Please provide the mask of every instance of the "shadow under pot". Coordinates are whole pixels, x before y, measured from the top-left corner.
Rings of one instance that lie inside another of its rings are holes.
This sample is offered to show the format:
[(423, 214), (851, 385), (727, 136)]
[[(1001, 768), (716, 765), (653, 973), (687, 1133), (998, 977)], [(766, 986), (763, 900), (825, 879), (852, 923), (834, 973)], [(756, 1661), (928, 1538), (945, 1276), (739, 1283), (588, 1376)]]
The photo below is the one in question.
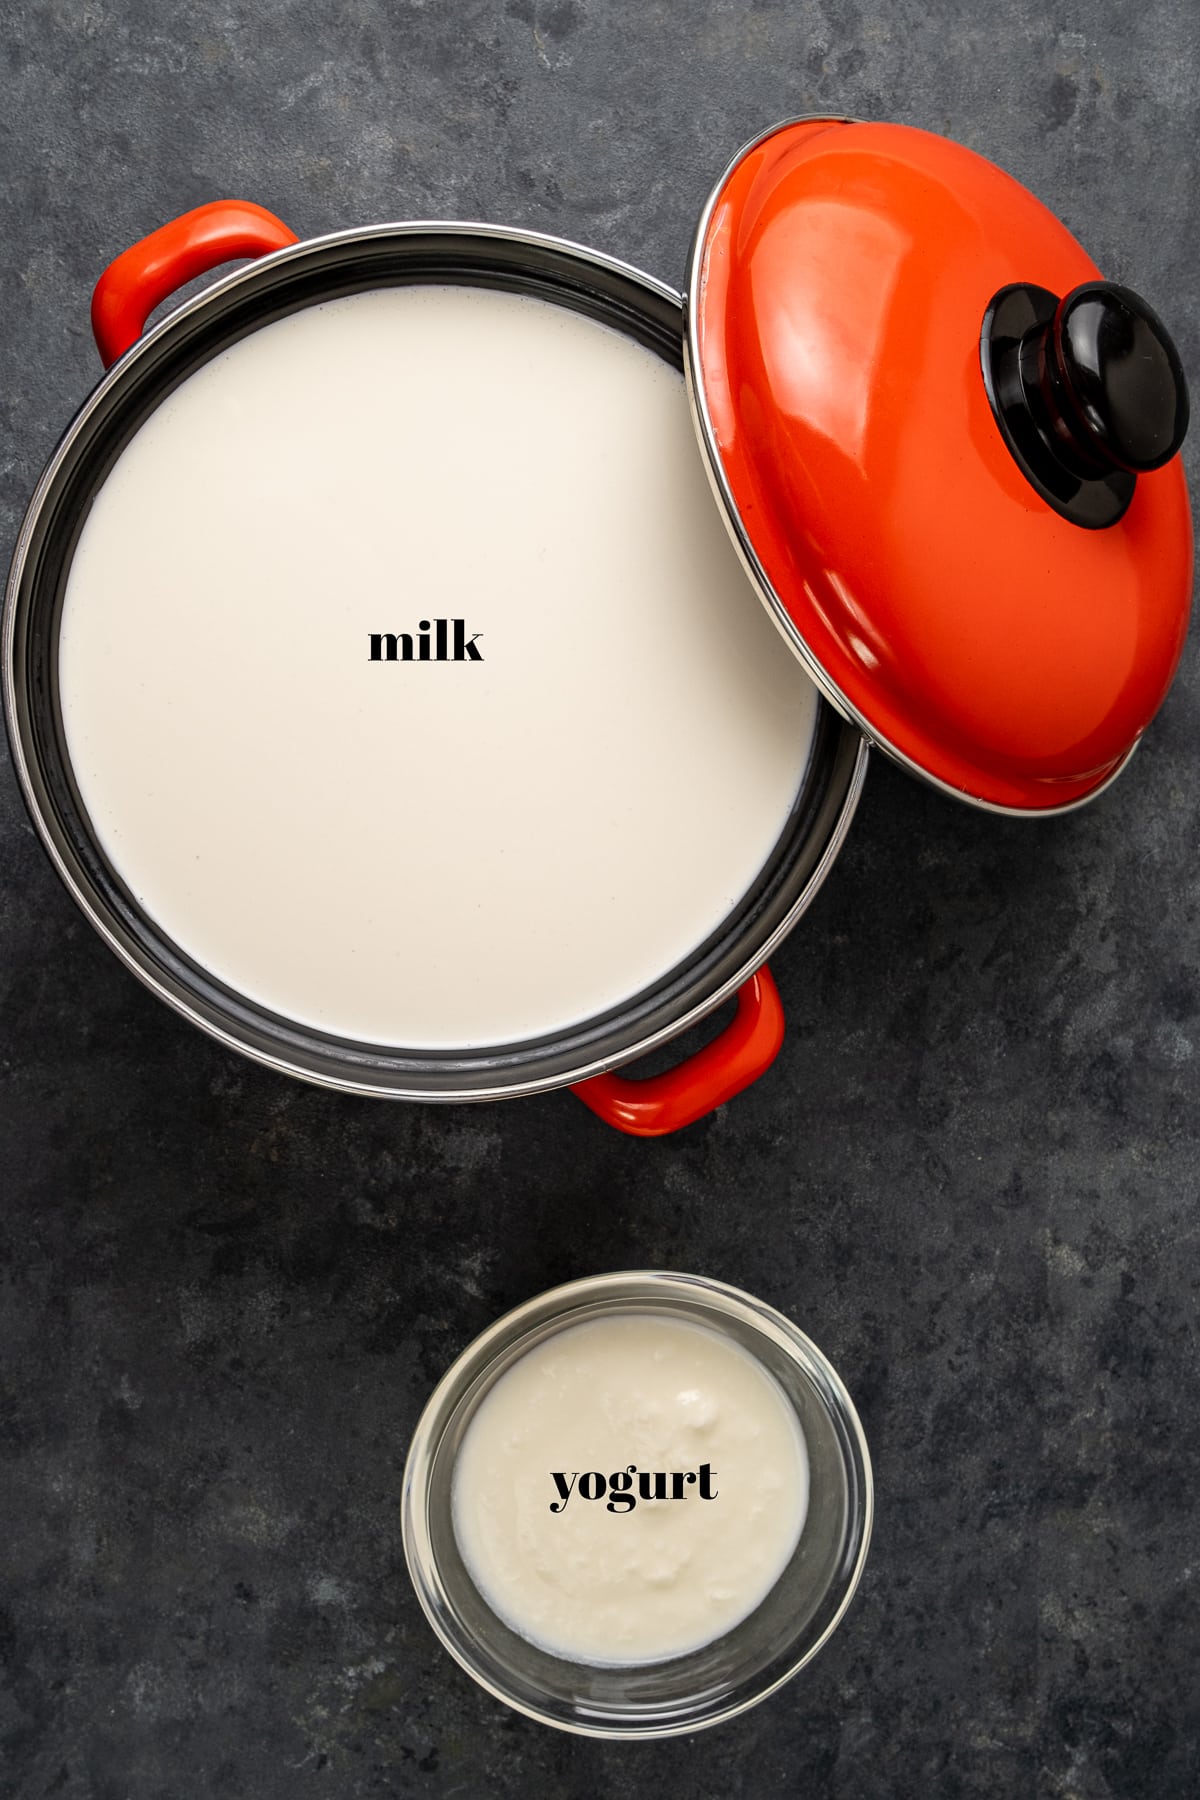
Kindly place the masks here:
[[(625, 265), (559, 240), (479, 225), (392, 224), (301, 243), (269, 212), (232, 201), (200, 208), (126, 251), (98, 283), (92, 321), (109, 370), (64, 437), (30, 504), (10, 576), (5, 611), (5, 704), (15, 763), (36, 826), (68, 888), (113, 950), (160, 996), (219, 1040), (276, 1069), (349, 1092), (419, 1100), (486, 1100), (570, 1087), (612, 1125), (645, 1136), (680, 1128), (728, 1099), (769, 1067), (782, 1041), (782, 1009), (765, 961), (808, 906), (837, 854), (857, 803), (870, 742), (947, 793), (1009, 816), (1048, 817), (1094, 798), (1126, 764), (1179, 662), (1191, 594), (1191, 523), (1177, 450), (1188, 412), (1179, 362), (1151, 309), (1107, 283), (1052, 214), (980, 157), (924, 132), (817, 118), (779, 126), (739, 152), (710, 197), (693, 244), (687, 300)], [(710, 1044), (666, 1073), (638, 1079), (615, 1073), (737, 996), (736, 1017)], [(254, 257), (144, 334), (151, 310), (197, 274)]]

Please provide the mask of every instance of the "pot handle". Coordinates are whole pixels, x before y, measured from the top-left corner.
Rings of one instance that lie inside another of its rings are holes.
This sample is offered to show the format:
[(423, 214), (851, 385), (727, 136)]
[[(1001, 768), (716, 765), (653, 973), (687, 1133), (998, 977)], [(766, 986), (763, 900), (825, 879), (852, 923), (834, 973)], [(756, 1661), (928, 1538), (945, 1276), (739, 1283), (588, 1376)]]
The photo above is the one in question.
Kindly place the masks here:
[(226, 200), (205, 204), (158, 228), (123, 252), (104, 270), (94, 290), (91, 307), (92, 330), (105, 367), (109, 367), (136, 342), (151, 311), (181, 286), (228, 261), (262, 255), (299, 241), (294, 233), (272, 213), (250, 202)]
[(641, 1137), (665, 1136), (702, 1118), (755, 1081), (772, 1064), (783, 1042), (784, 1016), (778, 989), (766, 965), (737, 990), (737, 1015), (720, 1035), (679, 1066), (660, 1075), (635, 1080), (607, 1072), (574, 1085), (571, 1091), (606, 1123), (628, 1134)]

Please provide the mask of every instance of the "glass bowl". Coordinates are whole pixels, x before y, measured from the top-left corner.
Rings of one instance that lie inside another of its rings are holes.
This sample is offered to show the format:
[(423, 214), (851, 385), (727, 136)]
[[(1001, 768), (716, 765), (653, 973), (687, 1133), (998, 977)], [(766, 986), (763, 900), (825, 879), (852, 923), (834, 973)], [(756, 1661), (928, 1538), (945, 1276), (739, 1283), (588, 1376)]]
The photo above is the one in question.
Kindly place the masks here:
[[(842, 1619), (861, 1577), (873, 1518), (873, 1484), (868, 1449), (854, 1405), (836, 1372), (815, 1345), (781, 1314), (740, 1290), (700, 1276), (650, 1271), (608, 1274), (579, 1280), (540, 1294), (501, 1318), (469, 1345), (438, 1384), (418, 1423), (405, 1466), (402, 1507), (404, 1551), (420, 1604), (446, 1649), (492, 1696), (541, 1723), (595, 1737), (634, 1739), (689, 1733), (735, 1716), (773, 1693), (816, 1654)], [(689, 1653), (641, 1665), (596, 1666), (553, 1655), (519, 1635), (492, 1610), (468, 1574), (452, 1524), (451, 1495), (456, 1456), (474, 1412), (496, 1381), (525, 1353), (560, 1329), (615, 1314), (657, 1314), (694, 1323), (726, 1337), (754, 1356), (778, 1383), (792, 1406), (807, 1443), (810, 1481), (808, 1510), (796, 1550), (761, 1604), (725, 1634)]]

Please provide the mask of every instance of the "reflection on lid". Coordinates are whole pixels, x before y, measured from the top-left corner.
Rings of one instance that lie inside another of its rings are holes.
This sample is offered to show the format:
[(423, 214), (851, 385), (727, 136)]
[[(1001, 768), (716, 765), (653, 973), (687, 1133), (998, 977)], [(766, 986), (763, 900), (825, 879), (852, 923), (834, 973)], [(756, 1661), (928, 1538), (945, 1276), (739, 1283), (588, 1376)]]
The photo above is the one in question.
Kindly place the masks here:
[(750, 269), (751, 289), (769, 389), (781, 409), (860, 460), (865, 442), (871, 398), (879, 387), (890, 299), (914, 245), (909, 231), (891, 219), (836, 200), (809, 201), (805, 207), (784, 212), (769, 221), (754, 249)]

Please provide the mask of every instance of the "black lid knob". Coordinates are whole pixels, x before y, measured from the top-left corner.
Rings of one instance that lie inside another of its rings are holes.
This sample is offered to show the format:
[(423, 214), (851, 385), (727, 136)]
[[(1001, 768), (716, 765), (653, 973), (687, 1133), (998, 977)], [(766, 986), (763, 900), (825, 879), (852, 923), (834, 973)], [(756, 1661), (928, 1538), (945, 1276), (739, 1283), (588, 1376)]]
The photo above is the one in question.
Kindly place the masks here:
[(1158, 314), (1132, 290), (1114, 283), (1095, 282), (1076, 287), (1059, 302), (1051, 328), (1048, 360), (1052, 386), (1064, 408), (1063, 423), (1081, 451), (1103, 468), (1119, 468), (1134, 474), (1159, 468), (1178, 451), (1186, 434), (1189, 417), (1187, 384), (1179, 355)]
[(1034, 285), (1016, 284), (1000, 290), (987, 307), (981, 333), (981, 357), (985, 385), (996, 421), (1014, 458), (1032, 486), (1057, 511), (1078, 525), (1096, 530), (1116, 523), (1129, 507), (1138, 474), (1159, 468), (1176, 454), (1186, 435), (1189, 417), (1187, 385), (1179, 355), (1158, 315), (1134, 292), (1116, 284), (1098, 281), (1081, 285), (1061, 298)]

